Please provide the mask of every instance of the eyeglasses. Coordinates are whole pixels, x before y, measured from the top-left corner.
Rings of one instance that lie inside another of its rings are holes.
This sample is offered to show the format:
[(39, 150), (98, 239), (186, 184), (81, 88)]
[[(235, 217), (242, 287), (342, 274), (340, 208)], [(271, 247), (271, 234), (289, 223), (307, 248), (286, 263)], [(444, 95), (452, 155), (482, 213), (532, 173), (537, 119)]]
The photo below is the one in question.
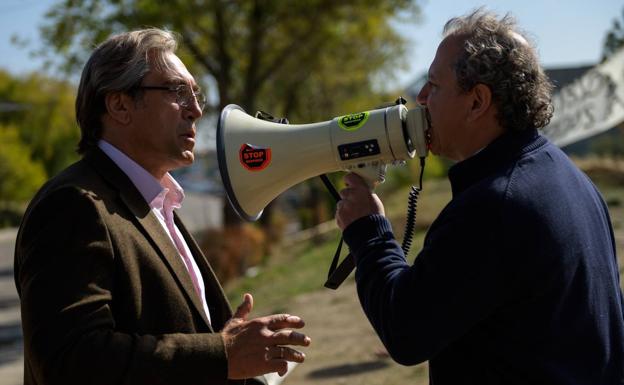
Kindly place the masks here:
[(180, 106), (184, 108), (189, 108), (195, 100), (199, 106), (202, 111), (206, 104), (206, 99), (204, 94), (200, 91), (193, 91), (187, 84), (181, 84), (176, 86), (141, 86), (137, 87), (138, 89), (153, 90), (162, 90), (176, 93), (176, 103)]

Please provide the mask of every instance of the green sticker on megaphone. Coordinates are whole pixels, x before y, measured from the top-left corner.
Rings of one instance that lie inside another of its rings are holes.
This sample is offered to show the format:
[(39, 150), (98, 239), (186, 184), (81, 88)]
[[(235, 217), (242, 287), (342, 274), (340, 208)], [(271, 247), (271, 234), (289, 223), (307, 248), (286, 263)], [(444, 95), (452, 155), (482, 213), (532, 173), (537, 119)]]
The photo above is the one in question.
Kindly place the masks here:
[(347, 131), (354, 131), (358, 129), (364, 125), (368, 119), (369, 115), (369, 112), (359, 112), (361, 113), (356, 113), (339, 117), (338, 118), (338, 123), (341, 128)]

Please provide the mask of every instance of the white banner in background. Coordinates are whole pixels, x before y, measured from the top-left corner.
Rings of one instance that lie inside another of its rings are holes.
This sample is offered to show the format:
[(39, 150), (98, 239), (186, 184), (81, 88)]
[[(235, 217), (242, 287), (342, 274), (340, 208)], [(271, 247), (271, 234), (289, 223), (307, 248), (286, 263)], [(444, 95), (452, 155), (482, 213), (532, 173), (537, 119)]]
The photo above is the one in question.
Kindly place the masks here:
[(549, 125), (542, 129), (542, 133), (560, 147), (573, 143), (608, 130), (624, 122), (624, 49), (622, 49), (605, 62), (591, 69), (580, 78), (563, 88), (553, 96), (554, 114)]

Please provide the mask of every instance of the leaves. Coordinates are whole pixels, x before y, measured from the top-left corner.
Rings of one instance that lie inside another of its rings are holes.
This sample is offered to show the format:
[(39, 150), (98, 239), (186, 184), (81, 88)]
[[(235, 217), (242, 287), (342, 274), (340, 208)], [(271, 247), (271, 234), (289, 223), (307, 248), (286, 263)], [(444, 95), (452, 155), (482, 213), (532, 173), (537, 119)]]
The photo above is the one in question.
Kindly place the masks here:
[(10, 101), (20, 108), (10, 111), (0, 112), (0, 124), (13, 127), (11, 130), (17, 133), (21, 146), (25, 146), (32, 161), (42, 166), (45, 172), (44, 176), (53, 176), (78, 157), (73, 150), (77, 143), (79, 134), (74, 117), (74, 91), (73, 86), (65, 82), (51, 79), (35, 73), (22, 78), (11, 77), (8, 73), (0, 71), (0, 100)]
[(620, 20), (615, 19), (611, 28), (607, 33), (604, 44), (603, 51), (602, 62), (606, 61), (606, 60), (624, 46), (624, 29), (621, 23), (624, 23), (624, 7), (622, 13), (622, 19)]
[(9, 201), (16, 201), (21, 202), (30, 199), (32, 196), (45, 180), (46, 176), (41, 164), (31, 161), (29, 148), (20, 140), (16, 126), (4, 126), (0, 125), (0, 203), (3, 204)]
[[(357, 100), (360, 109), (379, 103), (378, 92), (373, 86), (374, 77), (395, 70), (405, 51), (405, 42), (390, 26), (390, 20), (400, 13), (417, 15), (418, 9), (414, 1), (402, 0), (371, 1), (365, 0), (334, 1), (330, 0), (297, 1), (279, 0), (206, 0), (184, 1), (124, 0), (110, 1), (90, 0), (76, 1), (64, 0), (55, 5), (47, 15), (47, 24), (41, 28), (42, 37), (54, 52), (60, 52), (65, 56), (64, 67), (68, 72), (78, 70), (93, 47), (111, 33), (151, 26), (171, 29), (181, 35), (180, 57), (202, 83), (213, 85), (212, 111), (218, 111), (228, 103), (235, 103), (252, 113), (259, 108), (278, 114), (309, 119), (344, 113), (344, 108)], [(312, 100), (319, 107), (309, 105)], [(367, 103), (361, 99), (366, 94)]]

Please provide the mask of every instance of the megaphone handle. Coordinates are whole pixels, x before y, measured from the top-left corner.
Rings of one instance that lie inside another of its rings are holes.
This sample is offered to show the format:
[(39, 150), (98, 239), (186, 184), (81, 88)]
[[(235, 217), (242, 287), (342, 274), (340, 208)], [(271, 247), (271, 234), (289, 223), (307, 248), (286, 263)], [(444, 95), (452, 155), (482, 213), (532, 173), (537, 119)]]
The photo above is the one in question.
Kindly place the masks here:
[(367, 165), (349, 170), (359, 175), (368, 185), (373, 191), (379, 183), (383, 183), (385, 180), (386, 168), (386, 164), (381, 163), (377, 164)]

